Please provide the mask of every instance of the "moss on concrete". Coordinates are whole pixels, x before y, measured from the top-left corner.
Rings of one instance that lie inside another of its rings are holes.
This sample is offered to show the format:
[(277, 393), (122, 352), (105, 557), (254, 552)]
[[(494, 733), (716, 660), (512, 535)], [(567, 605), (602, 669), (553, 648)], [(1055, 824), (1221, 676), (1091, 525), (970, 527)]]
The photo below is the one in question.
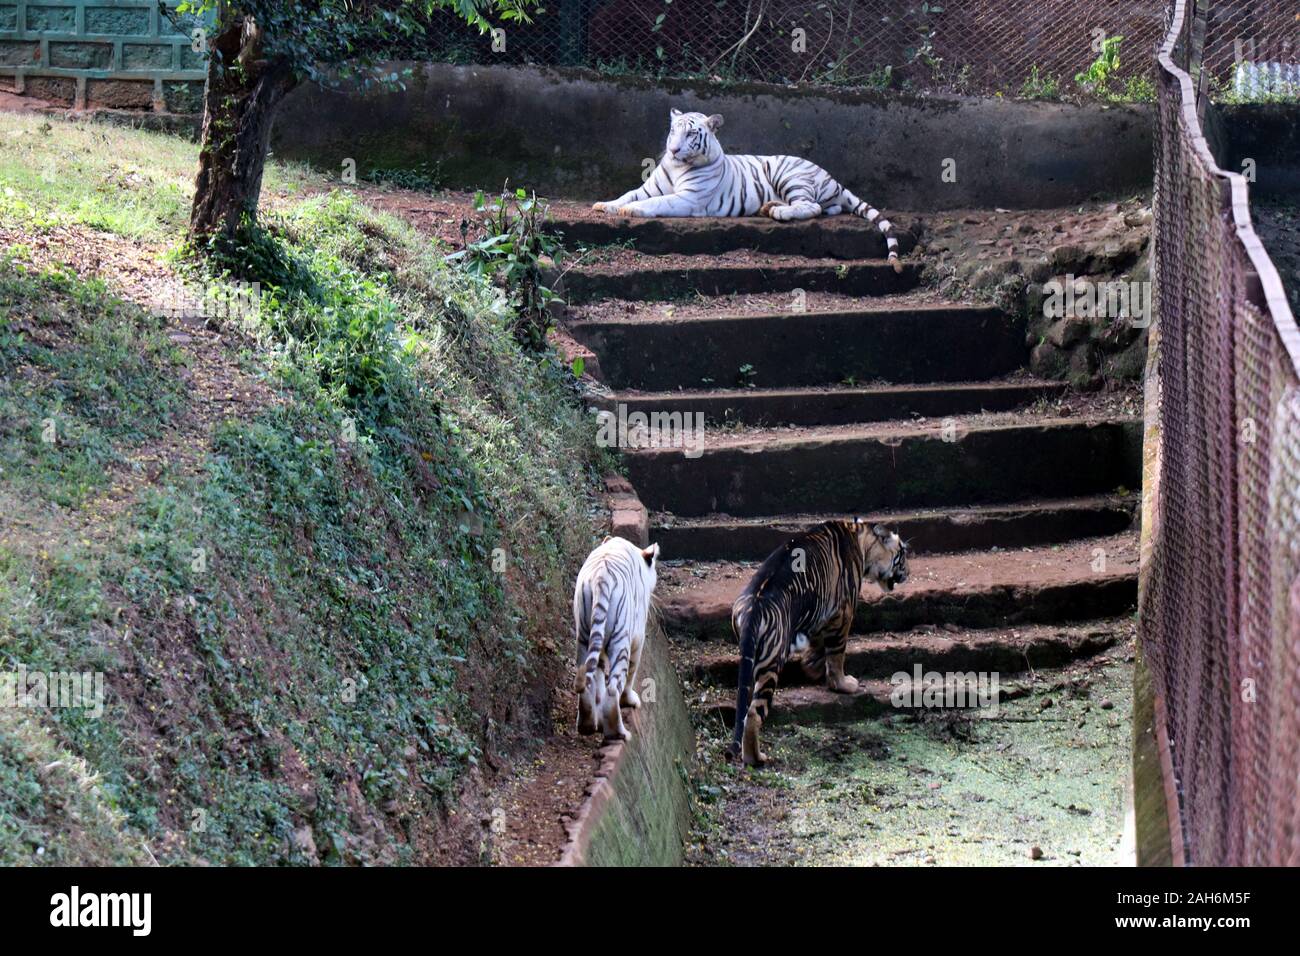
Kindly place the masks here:
[(599, 810), (600, 818), (593, 822), (585, 859), (588, 866), (675, 866), (682, 862), (684, 838), (689, 828), (691, 811), (684, 763), (694, 754), (694, 733), (678, 679), (670, 662), (667, 641), (661, 638), (648, 642), (642, 665), (644, 676), (654, 681), (652, 701), (642, 683), (643, 704), (639, 730), (625, 749), (612, 782), (615, 793)]

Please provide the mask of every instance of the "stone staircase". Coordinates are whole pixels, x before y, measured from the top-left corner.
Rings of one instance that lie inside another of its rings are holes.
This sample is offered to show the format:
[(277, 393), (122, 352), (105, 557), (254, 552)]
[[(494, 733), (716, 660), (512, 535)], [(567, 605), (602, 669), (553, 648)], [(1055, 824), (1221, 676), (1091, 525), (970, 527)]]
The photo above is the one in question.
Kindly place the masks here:
[[(1000, 672), (1005, 693), (1015, 693), (1014, 676), (1100, 653), (1122, 639), (1137, 592), (1136, 519), (1141, 440), (1140, 420), (1086, 398), (1063, 413), (1064, 386), (1028, 374), (1029, 347), (1022, 324), (989, 305), (940, 301), (920, 286), (920, 264), (911, 259), (898, 274), (883, 261), (883, 243), (867, 223), (843, 217), (799, 225), (765, 221), (582, 220), (556, 223), (572, 242), (624, 245), (613, 261), (578, 265), (566, 278), (567, 334), (591, 352), (603, 387), (596, 404), (630, 413), (702, 413), (708, 424), (698, 456), (673, 447), (623, 449), (628, 478), (649, 513), (649, 538), (662, 546), (659, 596), (678, 671), (698, 690), (704, 711), (732, 721), (737, 661), (728, 618), (732, 602), (758, 563), (790, 534), (833, 516), (864, 515), (897, 529), (913, 546), (912, 578), (891, 594), (865, 585), (848, 654), (848, 671), (863, 681), (860, 693), (847, 698), (810, 685), (791, 667), (775, 700), (774, 721), (853, 719), (888, 707), (889, 676), (919, 664), (926, 670)], [(798, 308), (806, 295), (816, 292), (829, 307)], [(736, 306), (746, 294), (762, 300), (759, 308)]]

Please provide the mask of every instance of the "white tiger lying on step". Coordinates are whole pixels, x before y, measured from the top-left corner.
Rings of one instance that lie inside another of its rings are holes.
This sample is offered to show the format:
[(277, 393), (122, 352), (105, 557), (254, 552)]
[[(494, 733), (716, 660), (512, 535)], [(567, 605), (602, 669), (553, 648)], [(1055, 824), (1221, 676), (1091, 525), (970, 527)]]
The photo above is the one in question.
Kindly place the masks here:
[(890, 222), (813, 162), (793, 156), (726, 155), (714, 134), (723, 124), (722, 116), (672, 110), (670, 127), (663, 159), (644, 185), (610, 202), (596, 202), (592, 209), (612, 214), (641, 217), (736, 216), (765, 215), (779, 221), (800, 220), (847, 211), (877, 224), (886, 239), (889, 258), (899, 270), (897, 244)]

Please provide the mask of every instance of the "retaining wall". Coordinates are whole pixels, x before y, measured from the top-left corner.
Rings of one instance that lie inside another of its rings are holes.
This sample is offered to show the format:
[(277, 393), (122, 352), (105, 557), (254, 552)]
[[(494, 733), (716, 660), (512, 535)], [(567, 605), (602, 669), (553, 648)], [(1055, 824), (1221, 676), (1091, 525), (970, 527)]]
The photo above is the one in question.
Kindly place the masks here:
[[(433, 64), (393, 64), (393, 70), (411, 69), (404, 92), (338, 91), (308, 85), (293, 92), (281, 109), (272, 140), (278, 155), (336, 169), (350, 157), (360, 171), (440, 163), (446, 186), (498, 189), (506, 179), (552, 197), (612, 199), (641, 181), (643, 162), (659, 155), (672, 107), (724, 115), (723, 146), (733, 153), (792, 153), (817, 161), (866, 200), (888, 208), (920, 211), (997, 206), (1023, 208), (1069, 205), (1095, 197), (1128, 195), (1151, 188), (1152, 114), (1146, 106), (1089, 107), (1067, 104), (883, 93), (793, 89), (761, 83), (721, 87), (695, 81), (608, 78), (587, 70)], [(943, 181), (945, 167), (955, 173), (954, 181)]]
[(206, 63), (204, 54), (194, 51), (191, 30), (207, 27), (213, 15), (202, 18), (186, 15), (174, 22), (159, 11), (157, 2), (137, 0), (0, 0), (0, 84), (10, 91), (78, 109), (127, 109), (189, 114), (201, 112)]
[(695, 738), (680, 684), (670, 659), (666, 637), (658, 630), (647, 638), (637, 689), (645, 699), (644, 677), (654, 681), (654, 701), (645, 700), (638, 711), (625, 711), (625, 720), (633, 735), (629, 742), (605, 746), (601, 767), (590, 788), (580, 812), (569, 828), (569, 840), (560, 865), (621, 866), (675, 866), (681, 864), (691, 814), (686, 765), (694, 756)]

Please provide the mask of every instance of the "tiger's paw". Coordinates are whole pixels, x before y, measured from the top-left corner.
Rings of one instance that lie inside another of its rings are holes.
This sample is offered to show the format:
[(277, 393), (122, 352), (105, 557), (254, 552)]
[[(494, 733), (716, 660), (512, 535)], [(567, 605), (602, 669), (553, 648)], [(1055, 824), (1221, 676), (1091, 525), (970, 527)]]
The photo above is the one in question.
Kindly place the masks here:
[(641, 707), (641, 700), (637, 693), (629, 687), (624, 690), (621, 699), (621, 705), (635, 709)]
[(773, 210), (784, 205), (781, 201), (772, 200), (762, 204), (757, 213), (758, 216), (764, 216), (772, 218), (776, 218), (773, 214)]
[(609, 211), (609, 204), (605, 202), (597, 202), (591, 205), (592, 211), (601, 212), (605, 212)]
[(619, 728), (612, 732), (605, 732), (603, 739), (603, 743), (608, 743), (625, 742), (631, 740), (631, 733), (625, 728)]
[(617, 210), (617, 214), (623, 216), (633, 217), (638, 215), (637, 211), (631, 205), (619, 207)]
[(856, 693), (859, 687), (859, 683), (857, 679), (851, 676), (842, 674), (828, 679), (828, 685), (829, 689), (837, 693), (846, 694), (851, 694)]
[(595, 734), (598, 730), (598, 726), (593, 707), (589, 703), (584, 707), (584, 701), (580, 699), (577, 722), (577, 732), (581, 735), (590, 735)]

